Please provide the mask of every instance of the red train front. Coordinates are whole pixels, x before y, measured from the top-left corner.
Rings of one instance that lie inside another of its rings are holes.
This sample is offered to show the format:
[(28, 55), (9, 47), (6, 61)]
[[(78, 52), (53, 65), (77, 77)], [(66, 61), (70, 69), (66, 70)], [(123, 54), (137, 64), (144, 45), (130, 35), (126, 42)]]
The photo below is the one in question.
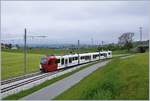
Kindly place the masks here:
[(40, 66), (41, 71), (45, 72), (49, 72), (57, 70), (57, 65), (58, 67), (57, 62), (57, 58), (53, 55), (49, 55), (51, 56), (47, 56), (42, 58), (41, 57)]

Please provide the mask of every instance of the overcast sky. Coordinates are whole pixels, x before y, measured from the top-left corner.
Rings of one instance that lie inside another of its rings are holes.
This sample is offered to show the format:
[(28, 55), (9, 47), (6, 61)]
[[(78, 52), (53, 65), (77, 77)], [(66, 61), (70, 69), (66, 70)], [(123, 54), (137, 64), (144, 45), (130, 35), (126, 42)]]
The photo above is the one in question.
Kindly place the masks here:
[[(54, 43), (58, 44), (63, 43), (76, 43), (78, 39), (83, 43), (91, 43), (91, 39), (93, 38), (94, 44), (101, 43), (102, 39), (106, 43), (117, 42), (120, 35), (125, 32), (134, 32), (135, 34), (134, 40), (139, 40), (139, 27), (142, 26), (143, 28), (143, 40), (147, 40), (149, 36), (149, 26), (150, 20), (149, 9), (150, 2), (148, 1), (91, 1), (53, 1), (2, 1), (1, 5), (1, 24), (2, 40), (18, 40), (18, 39), (22, 40), (24, 28), (27, 28), (28, 33), (28, 39), (29, 43)], [(37, 35), (44, 35), (49, 37), (43, 38), (37, 38), (31, 39), (29, 36), (35, 36)]]

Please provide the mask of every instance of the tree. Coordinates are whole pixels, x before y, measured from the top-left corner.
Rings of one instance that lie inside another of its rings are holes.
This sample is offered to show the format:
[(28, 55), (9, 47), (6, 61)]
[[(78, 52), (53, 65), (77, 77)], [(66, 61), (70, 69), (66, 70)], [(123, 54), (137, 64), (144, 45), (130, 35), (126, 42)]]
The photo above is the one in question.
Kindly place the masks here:
[(126, 42), (124, 46), (125, 48), (126, 49), (129, 51), (132, 47), (133, 49), (133, 45), (132, 42), (127, 42), (127, 44)]
[(11, 49), (12, 48), (12, 44), (8, 44), (8, 48)]
[(16, 47), (19, 49), (21, 47), (17, 44), (16, 43)]
[(118, 44), (122, 46), (124, 46), (125, 49), (128, 49), (128, 52), (133, 46), (133, 44), (132, 44), (134, 33), (130, 32), (126, 32), (128, 33), (124, 33), (118, 38), (119, 40)]

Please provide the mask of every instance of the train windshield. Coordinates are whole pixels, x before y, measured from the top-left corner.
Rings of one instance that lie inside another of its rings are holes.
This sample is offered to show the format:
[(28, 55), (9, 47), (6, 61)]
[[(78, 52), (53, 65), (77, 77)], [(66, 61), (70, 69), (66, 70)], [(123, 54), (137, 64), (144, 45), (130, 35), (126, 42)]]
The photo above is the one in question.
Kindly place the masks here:
[(47, 63), (47, 59), (45, 58), (41, 58), (40, 64), (41, 63), (42, 64), (46, 64)]

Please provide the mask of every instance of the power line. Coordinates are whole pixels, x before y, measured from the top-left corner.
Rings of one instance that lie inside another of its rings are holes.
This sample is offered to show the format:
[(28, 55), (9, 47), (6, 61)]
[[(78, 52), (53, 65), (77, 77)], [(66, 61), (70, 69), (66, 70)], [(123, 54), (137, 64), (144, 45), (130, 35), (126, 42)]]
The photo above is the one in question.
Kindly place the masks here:
[(140, 35), (140, 41), (142, 41), (142, 27), (139, 27)]
[(104, 41), (102, 41), (102, 50), (103, 52), (103, 47)]

